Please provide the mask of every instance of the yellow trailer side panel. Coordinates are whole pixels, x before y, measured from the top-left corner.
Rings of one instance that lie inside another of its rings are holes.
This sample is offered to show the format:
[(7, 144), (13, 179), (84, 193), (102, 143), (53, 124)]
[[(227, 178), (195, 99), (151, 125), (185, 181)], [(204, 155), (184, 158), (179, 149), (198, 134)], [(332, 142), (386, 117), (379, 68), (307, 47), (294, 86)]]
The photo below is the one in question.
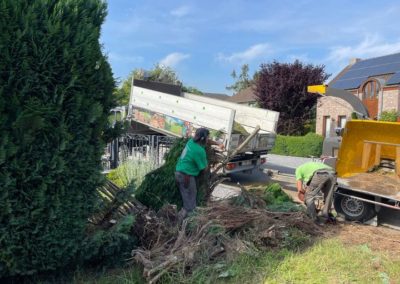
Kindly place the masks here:
[(340, 148), (337, 163), (337, 171), (339, 177), (349, 177), (359, 173), (365, 172), (374, 165), (379, 158), (384, 159), (388, 159), (400, 161), (399, 153), (397, 145), (400, 145), (400, 123), (365, 120), (353, 120), (348, 122), (347, 122)]

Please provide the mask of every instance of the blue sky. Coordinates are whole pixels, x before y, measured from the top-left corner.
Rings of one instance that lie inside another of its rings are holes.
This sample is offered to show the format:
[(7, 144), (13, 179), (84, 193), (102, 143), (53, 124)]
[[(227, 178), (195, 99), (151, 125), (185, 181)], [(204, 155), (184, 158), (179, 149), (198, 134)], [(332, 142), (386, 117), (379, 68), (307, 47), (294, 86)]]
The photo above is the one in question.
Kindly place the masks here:
[(239, 71), (242, 64), (249, 63), (251, 75), (259, 68), (260, 64), (276, 60), (280, 62), (293, 62), (296, 58), (305, 63), (322, 64), (326, 66), (326, 71), (334, 75), (347, 65), (350, 58), (368, 58), (400, 52), (400, 2), (395, 1), (317, 0), (279, 0), (274, 1), (217, 0), (180, 1), (174, 0), (108, 0), (108, 16), (103, 27), (101, 41), (108, 56), (116, 79), (123, 79), (135, 68), (151, 69), (157, 62), (172, 67), (185, 85), (196, 87), (204, 92), (230, 93), (224, 87), (234, 82), (230, 75), (233, 70)]

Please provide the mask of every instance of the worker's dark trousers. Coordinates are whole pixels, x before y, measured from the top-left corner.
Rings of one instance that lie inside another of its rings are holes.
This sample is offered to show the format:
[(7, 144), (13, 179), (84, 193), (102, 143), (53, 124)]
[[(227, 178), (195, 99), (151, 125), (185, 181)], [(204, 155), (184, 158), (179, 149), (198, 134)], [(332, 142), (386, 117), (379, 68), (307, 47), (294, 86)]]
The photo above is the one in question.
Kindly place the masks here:
[(195, 208), (196, 206), (196, 199), (197, 193), (196, 180), (194, 176), (185, 175), (184, 173), (180, 172), (175, 172), (175, 178), (179, 188), (182, 198), (183, 203), (183, 207), (187, 212), (188, 213), (192, 212)]
[(336, 184), (336, 176), (334, 172), (324, 170), (320, 170), (315, 172), (311, 180), (310, 181), (305, 194), (305, 203), (307, 207), (307, 213), (313, 220), (317, 220), (317, 215), (315, 203), (315, 199), (322, 190), (324, 197), (324, 201), (323, 216), (327, 217), (330, 212), (332, 205), (334, 188)]

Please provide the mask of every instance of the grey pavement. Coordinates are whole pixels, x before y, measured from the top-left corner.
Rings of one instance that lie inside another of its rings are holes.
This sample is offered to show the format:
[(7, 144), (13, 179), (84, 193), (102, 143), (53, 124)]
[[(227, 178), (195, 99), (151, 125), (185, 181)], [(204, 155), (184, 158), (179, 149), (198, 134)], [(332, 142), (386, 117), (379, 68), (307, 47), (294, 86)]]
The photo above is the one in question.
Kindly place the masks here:
[[(286, 188), (290, 190), (296, 190), (294, 175), (297, 167), (306, 162), (312, 161), (312, 158), (294, 157), (271, 154), (269, 154), (265, 156), (267, 161), (264, 165), (260, 167), (260, 170), (253, 170), (252, 174), (244, 173), (236, 173), (231, 175), (231, 180), (230, 184), (234, 184), (239, 183), (245, 186), (248, 185), (258, 185), (270, 183), (271, 181), (275, 181), (280, 183)], [(272, 177), (267, 174), (268, 170), (274, 171), (275, 173)]]
[(278, 171), (281, 173), (294, 175), (295, 173), (295, 169), (302, 164), (306, 162), (312, 161), (312, 158), (295, 157), (278, 155), (273, 154), (269, 154), (265, 156), (267, 160), (267, 162), (261, 167), (264, 169), (269, 169), (273, 170)]

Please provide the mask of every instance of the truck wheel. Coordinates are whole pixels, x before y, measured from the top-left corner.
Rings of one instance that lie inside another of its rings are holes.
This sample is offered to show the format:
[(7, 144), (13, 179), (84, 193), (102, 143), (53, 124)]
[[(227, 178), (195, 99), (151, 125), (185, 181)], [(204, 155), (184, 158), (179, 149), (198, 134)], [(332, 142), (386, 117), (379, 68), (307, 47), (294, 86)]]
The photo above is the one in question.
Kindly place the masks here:
[(375, 216), (376, 214), (375, 210), (373, 205), (351, 197), (339, 195), (335, 195), (334, 202), (334, 206), (337, 213), (342, 216), (349, 221), (356, 221), (363, 222), (367, 221)]

